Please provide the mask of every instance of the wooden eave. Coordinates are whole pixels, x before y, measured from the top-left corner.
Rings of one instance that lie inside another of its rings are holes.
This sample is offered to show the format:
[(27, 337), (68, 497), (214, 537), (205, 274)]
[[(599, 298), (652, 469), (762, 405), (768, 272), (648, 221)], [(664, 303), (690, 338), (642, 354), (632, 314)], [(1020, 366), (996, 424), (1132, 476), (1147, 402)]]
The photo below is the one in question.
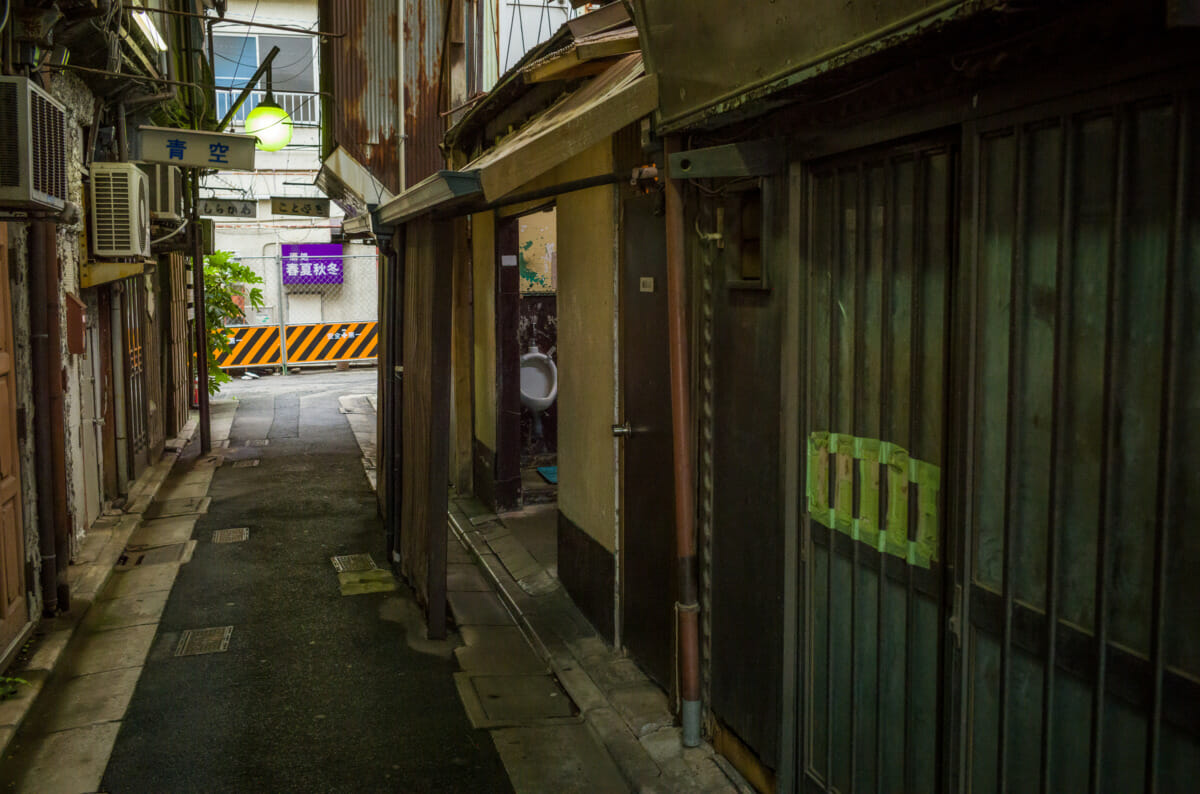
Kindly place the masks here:
[(640, 50), (637, 30), (631, 26), (616, 30), (599, 33), (578, 40), (561, 49), (534, 62), (523, 70), (522, 75), (526, 83), (537, 83), (568, 79), (600, 73), (610, 66), (609, 59)]

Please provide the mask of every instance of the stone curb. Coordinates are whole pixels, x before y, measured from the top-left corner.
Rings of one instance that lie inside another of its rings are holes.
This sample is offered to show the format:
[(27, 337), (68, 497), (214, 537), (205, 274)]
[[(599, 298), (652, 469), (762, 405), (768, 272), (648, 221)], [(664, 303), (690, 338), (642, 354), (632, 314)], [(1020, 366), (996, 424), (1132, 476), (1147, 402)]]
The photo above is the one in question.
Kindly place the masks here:
[[(448, 517), (452, 532), (474, 557), (503, 604), (534, 649), (545, 661), (580, 710), (590, 730), (613, 760), (634, 792), (674, 791), (681, 781), (680, 758), (666, 760), (661, 766), (643, 742), (651, 733), (660, 730), (675, 730), (669, 712), (654, 715), (666, 724), (649, 723), (641, 730), (629, 722), (631, 715), (623, 713), (589, 671), (587, 662), (579, 653), (590, 648), (608, 648), (589, 624), (586, 628), (560, 618), (561, 628), (551, 625), (552, 618), (547, 612), (563, 611), (563, 606), (544, 601), (570, 600), (561, 587), (535, 594), (526, 585), (531, 576), (516, 580), (490, 542), (490, 538), (502, 537), (510, 544), (514, 541), (506, 531), (496, 531), (502, 520), (487, 516), (487, 520), (474, 524), (452, 498)], [(707, 753), (718, 774), (732, 791), (753, 791), (728, 764), (722, 764), (709, 746), (704, 745), (701, 754)], [(645, 686), (653, 687), (643, 676)]]
[(49, 629), (36, 648), (24, 669), (8, 672), (27, 681), (13, 698), (0, 702), (0, 757), (4, 757), (12, 740), (55, 670), (70, 642), (90, 610), (95, 598), (106, 586), (131, 536), (143, 522), (143, 515), (149, 507), (184, 449), (198, 429), (198, 416), (192, 412), (177, 437), (167, 441), (160, 460), (146, 469), (130, 488), (125, 511), (118, 516), (102, 514), (97, 523), (110, 518), (112, 527), (103, 529), (110, 534), (98, 550), (85, 551), (82, 547), (79, 555), (85, 561), (70, 566), (72, 608), (69, 614), (41, 620), (37, 625)]

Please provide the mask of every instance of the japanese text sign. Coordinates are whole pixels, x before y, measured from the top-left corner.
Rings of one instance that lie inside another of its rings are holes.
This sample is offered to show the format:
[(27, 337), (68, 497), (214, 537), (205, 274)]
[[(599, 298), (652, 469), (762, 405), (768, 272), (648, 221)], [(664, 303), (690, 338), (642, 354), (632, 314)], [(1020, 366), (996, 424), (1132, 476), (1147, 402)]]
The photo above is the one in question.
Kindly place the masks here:
[(257, 215), (257, 202), (252, 200), (238, 200), (211, 198), (201, 198), (198, 209), (201, 216), (242, 218), (255, 219)]
[(139, 129), (141, 144), (141, 160), (149, 162), (227, 170), (255, 170), (255, 136), (144, 126)]
[(330, 200), (326, 198), (299, 198), (271, 197), (271, 212), (275, 215), (283, 215), (328, 218), (330, 214)]
[(320, 243), (318, 244), (282, 244), (282, 280), (285, 285), (318, 284), (343, 284), (343, 252), (342, 245), (338, 243)]

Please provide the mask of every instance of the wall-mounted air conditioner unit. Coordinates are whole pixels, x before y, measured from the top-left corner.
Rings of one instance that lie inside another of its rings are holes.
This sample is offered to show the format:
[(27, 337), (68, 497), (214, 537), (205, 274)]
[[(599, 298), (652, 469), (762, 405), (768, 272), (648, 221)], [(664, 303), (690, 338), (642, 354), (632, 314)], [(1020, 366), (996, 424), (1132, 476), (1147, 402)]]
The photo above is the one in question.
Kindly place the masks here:
[(137, 165), (129, 163), (93, 162), (90, 174), (90, 203), (92, 226), (92, 251), (98, 257), (150, 257), (149, 179)]
[(0, 76), (0, 206), (39, 209), (62, 210), (68, 198), (66, 123), (64, 107), (26, 77)]
[(182, 199), (182, 186), (181, 171), (180, 167), (158, 164), (143, 164), (139, 166), (147, 175), (150, 188), (149, 201), (151, 220), (180, 222), (183, 218)]

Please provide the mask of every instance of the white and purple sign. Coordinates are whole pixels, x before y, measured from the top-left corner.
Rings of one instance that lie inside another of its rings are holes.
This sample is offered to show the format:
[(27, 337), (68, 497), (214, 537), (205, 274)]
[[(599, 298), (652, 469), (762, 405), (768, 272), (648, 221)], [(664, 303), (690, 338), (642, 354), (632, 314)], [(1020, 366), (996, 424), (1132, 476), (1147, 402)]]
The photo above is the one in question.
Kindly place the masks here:
[(282, 244), (283, 285), (323, 284), (343, 284), (343, 246), (338, 243), (315, 243), (311, 244)]

